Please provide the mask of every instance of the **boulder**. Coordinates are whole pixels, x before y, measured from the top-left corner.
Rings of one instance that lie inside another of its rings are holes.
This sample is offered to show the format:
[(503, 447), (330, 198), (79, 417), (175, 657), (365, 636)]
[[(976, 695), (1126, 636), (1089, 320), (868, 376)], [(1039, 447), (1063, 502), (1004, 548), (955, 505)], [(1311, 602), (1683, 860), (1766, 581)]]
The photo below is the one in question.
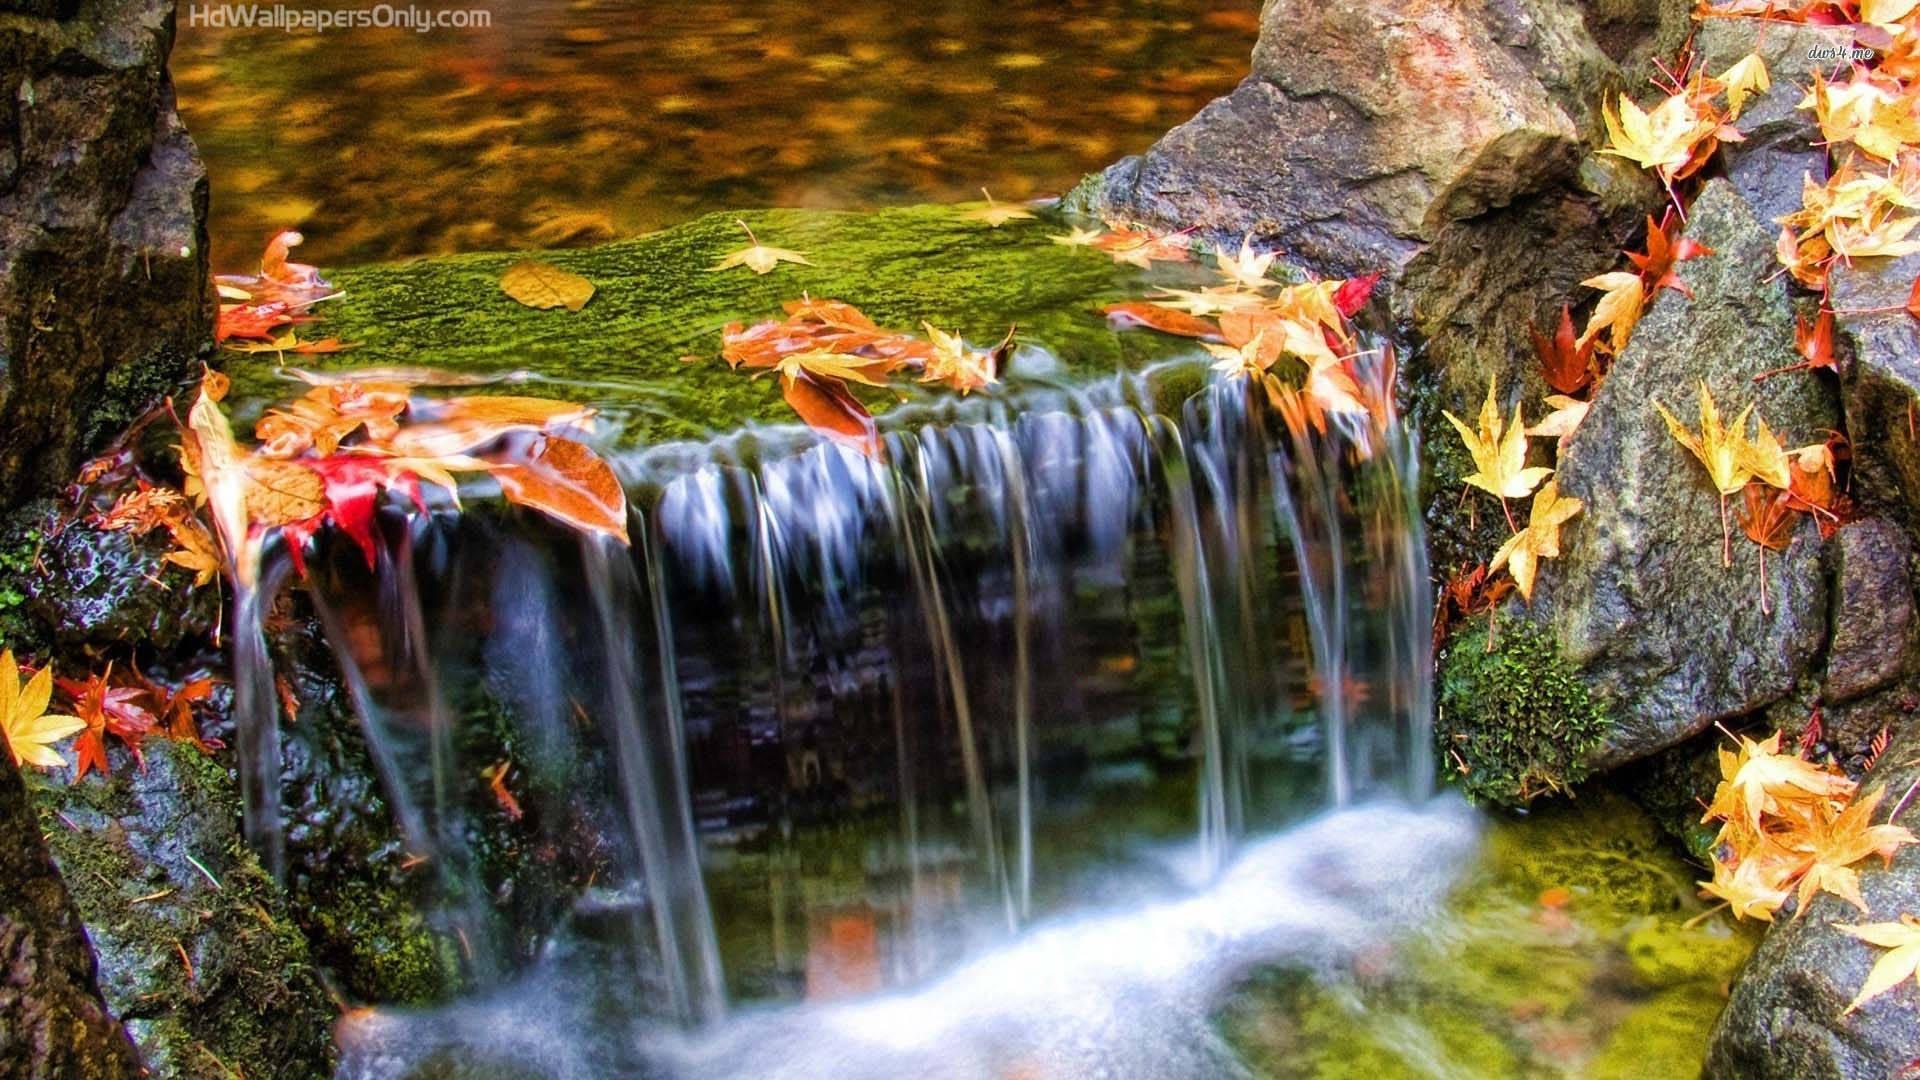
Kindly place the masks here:
[(73, 467), (100, 439), (120, 429), (185, 372), (210, 337), (213, 303), (205, 252), (206, 177), (176, 111), (164, 62), (173, 37), (174, 0), (0, 0), (0, 206), (0, 508), (71, 478)]
[(1580, 159), (1580, 121), (1616, 68), (1588, 34), (1577, 7), (1554, 0), (1427, 0), (1334, 4), (1303, 0), (1268, 0), (1249, 78), (1139, 156), (1126, 159), (1087, 181), (1065, 200), (1070, 208), (1170, 229), (1196, 226), (1220, 239), (1252, 234), (1331, 274), (1399, 267), (1450, 221), (1472, 218), (1572, 176)]
[[(1711, 1080), (1845, 1080), (1905, 1076), (1920, 1044), (1920, 992), (1910, 980), (1848, 1014), (1846, 1010), (1874, 963), (1887, 953), (1839, 930), (1836, 926), (1895, 921), (1913, 910), (1913, 898), (1920, 893), (1920, 848), (1907, 846), (1884, 868), (1877, 856), (1859, 864), (1859, 885), (1869, 909), (1863, 913), (1841, 898), (1822, 892), (1795, 918), (1783, 910), (1735, 983), (1727, 1006), (1714, 1030), (1706, 1075)], [(1885, 822), (1920, 776), (1920, 726), (1907, 725), (1862, 781), (1861, 792), (1887, 791), (1875, 822)], [(1920, 830), (1920, 795), (1902, 807), (1896, 823)]]
[(9, 824), (10, 838), (0, 846), (0, 1064), (0, 1071), (10, 1077), (85, 1080), (116, 1080), (143, 1075), (132, 1042), (100, 997), (93, 953), (64, 885), (36, 828), (21, 777), (8, 759), (0, 758), (0, 821)]
[(288, 918), (285, 899), (240, 837), (237, 783), (217, 760), (185, 743), (149, 739), (141, 766), (117, 746), (110, 752), (114, 773), (69, 783), (67, 775), (35, 774), (31, 779), (39, 824), (98, 955), (101, 991), (158, 1075), (323, 1078), (330, 1075), (332, 1004), (309, 957), (307, 943)]
[(1671, 745), (1720, 720), (1751, 713), (1792, 692), (1813, 671), (1826, 641), (1828, 590), (1818, 534), (1805, 520), (1787, 550), (1769, 555), (1769, 600), (1763, 612), (1758, 589), (1758, 550), (1734, 529), (1733, 565), (1723, 565), (1721, 504), (1699, 462), (1668, 434), (1653, 405), (1658, 400), (1697, 430), (1698, 395), (1704, 378), (1729, 421), (1749, 401), (1790, 446), (1814, 440), (1840, 423), (1834, 395), (1820, 375), (1796, 372), (1755, 384), (1752, 375), (1794, 361), (1794, 315), (1773, 259), (1773, 234), (1730, 183), (1718, 179), (1708, 182), (1693, 206), (1686, 234), (1717, 253), (1680, 264), (1679, 273), (1695, 296), (1662, 289), (1592, 402), (1592, 410), (1559, 459), (1559, 490), (1585, 502), (1584, 514), (1569, 525), (1564, 555), (1544, 566), (1530, 615), (1543, 626), (1614, 722), (1592, 763), (1607, 768)]
[(1810, 175), (1817, 184), (1826, 178), (1826, 156), (1821, 132), (1812, 112), (1797, 107), (1815, 74), (1831, 74), (1832, 62), (1810, 58), (1817, 55), (1834, 55), (1852, 44), (1852, 28), (1791, 24), (1774, 20), (1712, 18), (1702, 20), (1694, 40), (1695, 54), (1706, 71), (1717, 76), (1749, 53), (1758, 52), (1766, 63), (1772, 83), (1770, 90), (1748, 98), (1735, 124), (1745, 139), (1722, 144), (1721, 158), (1726, 178), (1752, 205), (1762, 224), (1771, 228), (1778, 217), (1801, 209), (1803, 176)]
[(1854, 446), (1853, 495), (1871, 510), (1888, 514), (1913, 534), (1920, 534), (1920, 505), (1910, 493), (1920, 492), (1920, 437), (1915, 416), (1920, 415), (1920, 324), (1903, 309), (1916, 276), (1920, 276), (1920, 254), (1895, 259), (1865, 258), (1833, 267), (1830, 278), (1831, 306), (1838, 311), (1836, 326), (1853, 359), (1843, 367), (1843, 393), (1848, 432)]
[(1881, 688), (1914, 671), (1920, 631), (1911, 572), (1912, 544), (1901, 529), (1882, 518), (1863, 520), (1841, 529), (1835, 540), (1837, 571), (1833, 626), (1822, 697), (1829, 705), (1849, 702)]

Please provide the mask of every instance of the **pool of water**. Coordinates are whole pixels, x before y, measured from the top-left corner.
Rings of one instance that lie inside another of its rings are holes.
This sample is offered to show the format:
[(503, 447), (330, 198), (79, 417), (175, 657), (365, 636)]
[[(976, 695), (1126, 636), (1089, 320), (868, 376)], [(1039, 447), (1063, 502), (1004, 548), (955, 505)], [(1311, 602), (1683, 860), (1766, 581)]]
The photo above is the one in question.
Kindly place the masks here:
[(594, 0), (473, 0), (492, 22), (486, 29), (334, 29), (323, 33), (198, 25), (183, 11), (172, 64), (182, 112), (206, 159), (212, 184), (212, 254), (216, 267), (248, 268), (273, 230), (303, 228), (307, 258), (330, 266), (450, 251), (578, 245), (646, 232), (710, 210), (765, 206), (852, 208), (978, 198), (983, 187), (1002, 200), (1057, 194), (1121, 155), (1137, 152), (1244, 76), (1259, 17), (1255, 0), (1016, 0), (1010, 3), (875, 4), (867, 0), (692, 0), (675, 4)]

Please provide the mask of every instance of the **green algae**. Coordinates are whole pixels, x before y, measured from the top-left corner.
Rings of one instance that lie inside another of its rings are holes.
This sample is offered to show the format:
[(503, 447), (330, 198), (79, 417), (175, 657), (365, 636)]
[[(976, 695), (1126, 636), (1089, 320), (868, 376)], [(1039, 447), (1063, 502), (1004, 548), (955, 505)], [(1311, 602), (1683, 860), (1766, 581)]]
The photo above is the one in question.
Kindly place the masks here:
[[(324, 321), (303, 330), (303, 337), (330, 336), (356, 345), (336, 355), (287, 357), (290, 365), (323, 370), (414, 364), (467, 374), (528, 373), (516, 393), (587, 398), (604, 409), (628, 445), (696, 438), (752, 422), (794, 422), (774, 382), (731, 370), (716, 358), (725, 324), (781, 317), (781, 303), (806, 295), (849, 301), (886, 328), (920, 332), (923, 321), (989, 344), (1017, 324), (1021, 341), (1045, 351), (1016, 358), (1012, 373), (1040, 382), (1141, 370), (1158, 360), (1195, 353), (1192, 343), (1149, 331), (1116, 331), (1098, 309), (1108, 302), (1144, 297), (1156, 281), (1095, 251), (1050, 241), (1064, 226), (1032, 218), (991, 228), (951, 207), (922, 206), (865, 213), (777, 210), (711, 215), (636, 239), (594, 248), (540, 253), (537, 258), (594, 281), (596, 294), (580, 312), (527, 309), (499, 291), (498, 277), (524, 254), (496, 253), (448, 256), (329, 272), (341, 296), (316, 308)], [(272, 354), (226, 354), (237, 402), (258, 405), (292, 396)], [(744, 220), (764, 242), (805, 252), (815, 265), (783, 264), (768, 275), (708, 269), (747, 240), (735, 219)], [(895, 398), (861, 389), (871, 408), (883, 412)], [(908, 383), (900, 388), (910, 400), (934, 396)]]
[(1443, 759), (1455, 766), (1447, 771), (1473, 799), (1518, 805), (1545, 791), (1568, 790), (1588, 774), (1587, 757), (1599, 744), (1608, 726), (1607, 717), (1549, 639), (1520, 620), (1508, 619), (1491, 628), (1485, 619), (1454, 634), (1440, 660), (1436, 680), (1438, 706), (1436, 734)]
[(1268, 972), (1247, 985), (1220, 1015), (1220, 1028), (1256, 1076), (1273, 1078), (1570, 1077), (1684, 1076), (1697, 1074), (1729, 981), (1757, 941), (1757, 933), (1709, 915), (1695, 894), (1695, 871), (1670, 850), (1657, 825), (1624, 798), (1597, 791), (1577, 802), (1551, 804), (1528, 816), (1491, 820), (1482, 852), (1435, 922), (1414, 940), (1360, 961), (1351, 973)]

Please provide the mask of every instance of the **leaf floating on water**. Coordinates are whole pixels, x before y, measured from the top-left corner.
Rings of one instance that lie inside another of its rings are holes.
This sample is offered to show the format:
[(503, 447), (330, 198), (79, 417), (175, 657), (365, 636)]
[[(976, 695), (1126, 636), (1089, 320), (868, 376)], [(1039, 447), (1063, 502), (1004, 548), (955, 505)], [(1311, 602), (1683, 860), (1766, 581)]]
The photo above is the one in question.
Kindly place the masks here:
[(505, 294), (525, 306), (541, 309), (564, 307), (573, 312), (580, 311), (595, 293), (595, 286), (586, 278), (536, 260), (522, 260), (511, 267), (502, 275), (499, 284)]
[(538, 441), (531, 450), (494, 466), (492, 471), (508, 500), (543, 512), (576, 529), (615, 537), (624, 544), (630, 544), (624, 491), (612, 469), (589, 448), (572, 440), (550, 436)]
[(809, 266), (813, 265), (806, 256), (796, 251), (763, 245), (744, 221), (736, 220), (737, 224), (746, 232), (751, 242), (749, 246), (728, 253), (715, 265), (708, 268), (708, 272), (718, 272), (745, 265), (757, 275), (764, 275), (775, 269), (778, 263), (785, 262)]
[(803, 374), (798, 376), (782, 374), (781, 381), (784, 398), (802, 420), (815, 430), (870, 457), (878, 457), (880, 448), (875, 422), (865, 406), (852, 396), (844, 384), (837, 380), (816, 380)]
[(1145, 301), (1110, 303), (1102, 310), (1113, 323), (1122, 326), (1142, 326), (1170, 334), (1204, 340), (1222, 341), (1221, 327), (1213, 322), (1167, 305)]

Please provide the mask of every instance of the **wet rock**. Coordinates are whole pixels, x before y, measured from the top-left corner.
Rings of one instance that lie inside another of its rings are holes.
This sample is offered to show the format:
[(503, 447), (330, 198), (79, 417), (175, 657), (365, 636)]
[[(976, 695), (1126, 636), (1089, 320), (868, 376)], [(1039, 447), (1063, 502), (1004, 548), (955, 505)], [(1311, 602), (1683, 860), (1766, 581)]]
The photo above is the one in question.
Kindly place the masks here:
[[(1904, 847), (1885, 869), (1876, 856), (1858, 865), (1860, 888), (1869, 910), (1864, 914), (1842, 899), (1823, 892), (1810, 902), (1802, 915), (1791, 919), (1783, 910), (1733, 986), (1730, 1000), (1714, 1030), (1706, 1075), (1712, 1080), (1842, 1080), (1902, 1076), (1920, 1046), (1920, 996), (1910, 981), (1847, 1014), (1845, 1010), (1883, 951), (1840, 931), (1835, 926), (1894, 921), (1913, 909), (1913, 897), (1920, 892), (1920, 849)], [(1920, 726), (1908, 726), (1863, 780), (1861, 792), (1887, 791), (1875, 822), (1886, 821), (1903, 795), (1920, 777)], [(1920, 796), (1908, 801), (1896, 823), (1920, 829)]]
[(15, 512), (0, 525), (0, 551), (17, 551), (23, 566), (11, 587), (20, 592), (19, 615), (34, 625), (26, 640), (43, 640), (61, 651), (98, 655), (111, 648), (135, 648), (147, 657), (185, 647), (196, 648), (209, 639), (220, 618), (218, 590), (192, 588), (193, 574), (164, 561), (171, 546), (163, 530), (140, 538), (123, 532), (102, 531), (70, 519), (50, 500), (39, 500)]
[(149, 1066), (166, 1076), (326, 1077), (330, 1072), (332, 1008), (298, 930), (289, 921), (284, 898), (239, 837), (236, 782), (215, 759), (183, 743), (148, 740), (143, 769), (121, 750), (112, 751), (113, 775), (68, 784), (66, 774), (31, 778), (40, 825), (97, 953), (103, 997), (125, 1023)]
[(1916, 276), (1920, 276), (1920, 254), (1895, 259), (1871, 258), (1854, 260), (1850, 266), (1836, 264), (1830, 275), (1831, 306), (1840, 312), (1835, 323), (1853, 358), (1843, 369), (1843, 393), (1848, 433), (1854, 447), (1853, 495), (1871, 509), (1891, 516), (1912, 534), (1920, 532), (1920, 504), (1913, 493), (1920, 493), (1920, 392), (1920, 324), (1902, 309)]
[(1481, 214), (1572, 176), (1580, 158), (1578, 121), (1614, 67), (1587, 33), (1576, 8), (1555, 2), (1421, 2), (1328, 5), (1307, 0), (1273, 0), (1265, 6), (1250, 77), (1138, 157), (1122, 160), (1067, 197), (1070, 207), (1167, 228), (1195, 226), (1222, 237), (1252, 233), (1331, 273), (1398, 267), (1447, 223)]
[(205, 254), (206, 181), (203, 167), (177, 115), (164, 63), (173, 36), (173, 0), (7, 0), (9, 15), (0, 29), (0, 236), (0, 507), (68, 479), (79, 458), (98, 440), (132, 419), (153, 397), (185, 373), (209, 336), (213, 308)]
[(93, 954), (65, 887), (42, 842), (21, 777), (9, 760), (0, 759), (0, 827), (9, 837), (0, 847), (0, 1071), (10, 1077), (88, 1080), (115, 1080), (142, 1075), (134, 1049), (118, 1020), (109, 1013), (98, 988)]
[(1696, 296), (1662, 289), (1596, 396), (1591, 412), (1559, 460), (1560, 491), (1585, 501), (1585, 513), (1570, 525), (1565, 555), (1544, 567), (1531, 611), (1615, 722), (1592, 763), (1606, 768), (1671, 745), (1721, 719), (1753, 712), (1788, 694), (1810, 674), (1826, 641), (1827, 587), (1816, 529), (1805, 521), (1787, 550), (1769, 556), (1769, 612), (1761, 611), (1756, 548), (1735, 534), (1734, 562), (1723, 566), (1720, 503), (1699, 463), (1668, 435), (1652, 404), (1657, 399), (1682, 418), (1694, 418), (1703, 377), (1730, 419), (1749, 400), (1789, 445), (1805, 442), (1838, 425), (1839, 415), (1828, 384), (1806, 373), (1753, 384), (1752, 375), (1793, 361), (1793, 313), (1773, 260), (1773, 235), (1729, 182), (1714, 179), (1695, 201), (1687, 234), (1718, 253), (1681, 264), (1679, 272)]
[(1801, 209), (1803, 177), (1810, 175), (1817, 184), (1826, 178), (1826, 156), (1820, 129), (1812, 112), (1797, 107), (1815, 73), (1829, 74), (1833, 63), (1809, 58), (1815, 55), (1833, 55), (1852, 44), (1852, 29), (1783, 23), (1774, 20), (1714, 18), (1702, 20), (1694, 42), (1696, 54), (1707, 73), (1718, 75), (1750, 52), (1759, 52), (1767, 66), (1773, 84), (1767, 92), (1749, 97), (1735, 125), (1745, 135), (1744, 141), (1724, 143), (1720, 152), (1726, 178), (1753, 206), (1762, 224), (1770, 228), (1778, 217)]
[(1902, 529), (1882, 519), (1869, 519), (1842, 528), (1836, 537), (1838, 571), (1833, 634), (1827, 665), (1824, 696), (1829, 703), (1844, 703), (1880, 688), (1911, 672), (1915, 665), (1916, 636), (1920, 634), (1910, 568), (1912, 545)]

